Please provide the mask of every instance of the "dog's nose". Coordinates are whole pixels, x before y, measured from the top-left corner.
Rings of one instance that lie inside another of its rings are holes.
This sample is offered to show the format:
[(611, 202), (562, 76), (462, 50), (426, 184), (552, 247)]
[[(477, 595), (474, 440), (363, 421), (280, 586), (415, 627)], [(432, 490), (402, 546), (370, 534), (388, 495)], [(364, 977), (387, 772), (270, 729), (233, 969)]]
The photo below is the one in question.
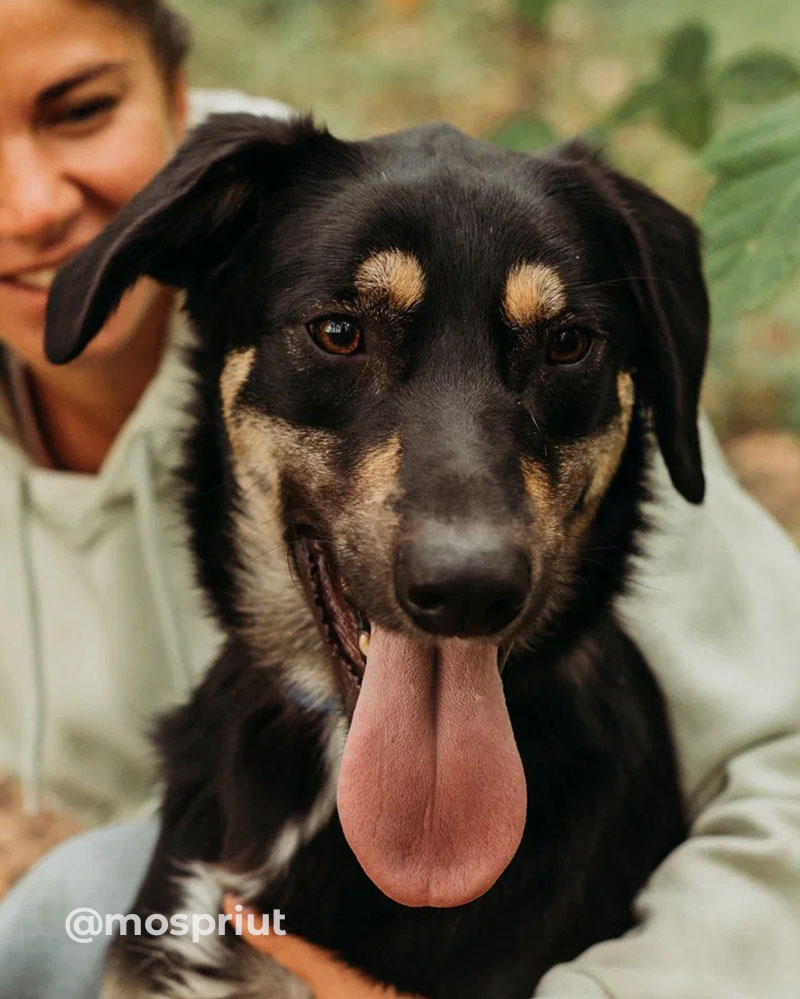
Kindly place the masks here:
[(474, 636), (495, 634), (511, 623), (522, 609), (530, 587), (531, 566), (527, 554), (501, 531), (491, 526), (477, 525), (452, 526), (434, 522), (425, 525), (400, 547), (395, 564), (395, 587), (399, 602), (418, 627), (430, 633), (448, 636)]

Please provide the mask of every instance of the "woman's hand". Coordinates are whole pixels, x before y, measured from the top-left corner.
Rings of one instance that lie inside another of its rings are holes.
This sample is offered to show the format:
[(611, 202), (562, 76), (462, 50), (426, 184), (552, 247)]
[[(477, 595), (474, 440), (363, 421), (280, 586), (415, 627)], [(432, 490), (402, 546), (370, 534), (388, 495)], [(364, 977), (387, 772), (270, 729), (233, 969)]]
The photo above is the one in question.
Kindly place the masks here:
[[(377, 984), (333, 957), (329, 952), (296, 936), (271, 933), (262, 936), (257, 933), (262, 924), (262, 917), (246, 908), (237, 912), (236, 905), (242, 903), (233, 896), (226, 896), (223, 909), (233, 920), (238, 915), (242, 917), (242, 937), (257, 950), (270, 956), (287, 970), (310, 987), (316, 999), (417, 999), (421, 998), (398, 993), (395, 989)], [(251, 914), (255, 934), (249, 928)]]

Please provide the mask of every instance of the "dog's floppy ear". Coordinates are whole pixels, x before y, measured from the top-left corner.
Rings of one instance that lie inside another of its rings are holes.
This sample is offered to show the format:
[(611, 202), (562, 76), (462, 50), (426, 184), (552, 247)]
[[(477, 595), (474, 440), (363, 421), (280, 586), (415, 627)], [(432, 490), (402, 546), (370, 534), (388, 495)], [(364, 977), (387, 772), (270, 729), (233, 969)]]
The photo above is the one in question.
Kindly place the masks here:
[(700, 390), (708, 344), (709, 304), (702, 272), (698, 231), (691, 219), (639, 183), (609, 168), (596, 153), (579, 141), (557, 149), (557, 156), (579, 172), (585, 184), (587, 178), (597, 198), (595, 206), (600, 212), (601, 235), (623, 272), (620, 288), (630, 299), (642, 328), (642, 354), (639, 377), (652, 407), (657, 438), (674, 486), (689, 502), (700, 503), (705, 489), (697, 423)]
[(76, 357), (97, 334), (127, 288), (142, 275), (148, 275), (165, 284), (186, 287), (230, 253), (243, 226), (253, 219), (251, 209), (259, 196), (270, 194), (299, 146), (325, 136), (305, 118), (283, 121), (246, 114), (216, 115), (192, 132), (173, 158), (144, 189), (125, 205), (104, 231), (58, 272), (49, 295), (45, 343), (46, 355), (52, 363), (64, 363)]

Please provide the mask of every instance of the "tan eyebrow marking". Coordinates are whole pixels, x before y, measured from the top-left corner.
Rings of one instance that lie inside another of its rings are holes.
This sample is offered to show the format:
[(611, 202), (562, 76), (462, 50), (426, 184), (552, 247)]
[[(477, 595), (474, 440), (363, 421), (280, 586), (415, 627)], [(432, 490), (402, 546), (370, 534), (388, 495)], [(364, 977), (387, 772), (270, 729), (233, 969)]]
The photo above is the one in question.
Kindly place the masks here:
[(364, 296), (378, 295), (388, 298), (391, 305), (400, 310), (409, 310), (422, 302), (426, 288), (425, 276), (419, 260), (411, 253), (395, 249), (379, 251), (361, 263), (355, 276), (355, 288)]
[(508, 275), (504, 291), (503, 306), (506, 317), (512, 326), (526, 327), (555, 316), (566, 307), (566, 295), (564, 285), (557, 273), (547, 265), (540, 263), (519, 262), (513, 266)]

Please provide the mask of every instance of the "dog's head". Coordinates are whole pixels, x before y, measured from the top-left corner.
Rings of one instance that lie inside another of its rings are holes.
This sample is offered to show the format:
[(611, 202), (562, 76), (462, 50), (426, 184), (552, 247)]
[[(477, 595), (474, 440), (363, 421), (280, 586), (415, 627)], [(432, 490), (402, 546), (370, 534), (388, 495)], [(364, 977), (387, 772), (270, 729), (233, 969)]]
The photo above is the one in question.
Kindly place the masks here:
[[(510, 649), (537, 642), (581, 590), (588, 551), (621, 541), (619, 509), (628, 510), (635, 483), (623, 468), (650, 419), (675, 488), (694, 503), (704, 495), (696, 416), (709, 321), (695, 229), (688, 219), (640, 185), (615, 173), (579, 143), (536, 158), (492, 149), (448, 127), (424, 128), (364, 142), (341, 142), (303, 120), (287, 124), (243, 115), (217, 117), (195, 132), (171, 163), (54, 282), (50, 303), (46, 351), (53, 362), (69, 361), (95, 336), (127, 287), (143, 274), (184, 289), (202, 349), (203, 446), (213, 454), (203, 488), (218, 487), (224, 502), (195, 501), (195, 537), (217, 583), (217, 600), (232, 631), (313, 705), (341, 696), (355, 706), (340, 777), (339, 802), (343, 826), (366, 870), (391, 895), (409, 904), (452, 904), (485, 891), (516, 849), (525, 815), (524, 781), (503, 699), (500, 669)], [(232, 550), (203, 540), (225, 531)]]

